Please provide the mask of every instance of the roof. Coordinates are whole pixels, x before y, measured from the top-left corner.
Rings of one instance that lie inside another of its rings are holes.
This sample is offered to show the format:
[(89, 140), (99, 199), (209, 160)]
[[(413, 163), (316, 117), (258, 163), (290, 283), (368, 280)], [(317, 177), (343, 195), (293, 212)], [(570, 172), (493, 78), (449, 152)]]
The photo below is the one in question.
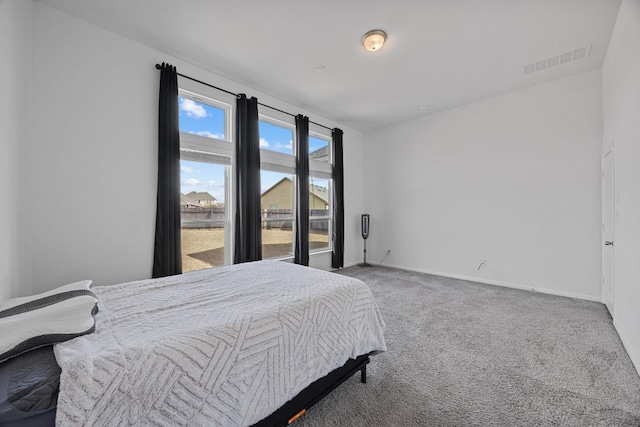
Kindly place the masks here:
[(195, 200), (192, 199), (188, 196), (181, 193), (180, 196), (180, 205), (183, 206), (187, 206), (204, 207), (204, 206)]
[(212, 202), (216, 201), (216, 198), (211, 195), (207, 192), (197, 192), (193, 191), (189, 193), (186, 196), (194, 200), (205, 201), (212, 201)]
[[(318, 186), (310, 183), (309, 189), (309, 193), (319, 198), (328, 204), (329, 198), (328, 190), (324, 187)], [(292, 183), (291, 179), (287, 177), (284, 177), (262, 193), (261, 197), (265, 195), (285, 181)]]
[(330, 146), (326, 145), (322, 147), (321, 148), (314, 151), (309, 154), (309, 158), (313, 160), (324, 161), (328, 161), (329, 150), (328, 149), (329, 147)]

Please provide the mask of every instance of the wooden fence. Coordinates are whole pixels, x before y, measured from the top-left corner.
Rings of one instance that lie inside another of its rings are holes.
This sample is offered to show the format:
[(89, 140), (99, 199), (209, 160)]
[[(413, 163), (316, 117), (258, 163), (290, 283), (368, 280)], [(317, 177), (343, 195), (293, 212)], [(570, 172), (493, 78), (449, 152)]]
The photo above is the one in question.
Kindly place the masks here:
[[(262, 214), (263, 228), (270, 229), (276, 228), (286, 230), (291, 230), (293, 222), (294, 213), (290, 210), (281, 209), (279, 210), (263, 210)], [(327, 233), (329, 228), (329, 210), (310, 210), (311, 219), (316, 219), (310, 221), (310, 229), (316, 232)]]
[(225, 207), (212, 207), (208, 208), (188, 207), (181, 207), (181, 224), (182, 228), (223, 228), (225, 224), (226, 220)]
[[(182, 228), (223, 228), (226, 221), (226, 217), (225, 208), (219, 208), (217, 207), (205, 208), (181, 207), (181, 222)], [(291, 209), (281, 209), (277, 210), (262, 210), (263, 228), (270, 229), (276, 229), (291, 230), (293, 221), (294, 214)], [(329, 210), (310, 210), (311, 219), (318, 218), (310, 221), (310, 229), (317, 232), (328, 232), (329, 218)]]

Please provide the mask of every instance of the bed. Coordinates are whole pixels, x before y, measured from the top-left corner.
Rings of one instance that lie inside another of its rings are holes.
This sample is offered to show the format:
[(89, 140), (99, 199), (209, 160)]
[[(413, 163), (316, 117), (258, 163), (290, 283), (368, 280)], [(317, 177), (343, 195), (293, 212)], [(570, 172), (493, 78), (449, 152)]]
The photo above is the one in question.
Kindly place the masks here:
[(361, 281), (340, 275), (278, 261), (261, 261), (161, 278), (91, 288), (98, 298), (100, 310), (95, 316), (95, 332), (54, 346), (55, 359), (61, 370), (55, 418), (57, 425), (145, 424), (174, 425), (285, 425), (353, 373), (360, 372), (364, 383), (370, 356), (386, 350), (383, 334), (384, 324), (369, 288)]

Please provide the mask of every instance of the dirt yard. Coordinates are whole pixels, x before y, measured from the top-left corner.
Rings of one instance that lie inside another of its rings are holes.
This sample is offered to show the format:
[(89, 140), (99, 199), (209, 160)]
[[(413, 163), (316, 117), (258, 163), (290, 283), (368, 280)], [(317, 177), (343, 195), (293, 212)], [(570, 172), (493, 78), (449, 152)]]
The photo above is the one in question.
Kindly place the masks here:
[[(224, 265), (224, 229), (182, 229), (182, 252), (183, 272)], [(262, 237), (263, 243), (263, 259), (274, 258), (292, 255), (292, 242), (293, 234), (292, 230), (268, 229), (263, 229)], [(328, 234), (310, 233), (310, 250), (328, 247)]]

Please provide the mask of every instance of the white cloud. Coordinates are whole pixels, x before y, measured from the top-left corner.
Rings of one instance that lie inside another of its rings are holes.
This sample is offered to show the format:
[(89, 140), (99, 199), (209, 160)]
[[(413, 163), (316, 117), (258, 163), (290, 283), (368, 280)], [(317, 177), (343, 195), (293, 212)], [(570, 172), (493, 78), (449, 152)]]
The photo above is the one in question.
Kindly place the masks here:
[(201, 136), (223, 140), (224, 139), (224, 135), (219, 134), (208, 131), (189, 131), (189, 133)]
[(264, 138), (260, 138), (260, 142), (259, 144), (260, 148), (265, 148), (270, 146), (269, 142), (265, 139)]
[(200, 185), (201, 181), (195, 178), (188, 178), (190, 179), (185, 179), (181, 180), (181, 184), (184, 185), (195, 186)]
[(292, 149), (292, 141), (291, 139), (287, 145), (287, 143), (277, 142), (275, 144), (277, 148), (284, 149)]
[(194, 178), (181, 179), (181, 185), (186, 186), (197, 187), (196, 191), (201, 191), (205, 190), (207, 191), (224, 190), (224, 183), (219, 182), (214, 180), (205, 181)]
[(214, 180), (211, 180), (206, 183), (206, 188), (209, 190), (217, 190), (224, 189), (224, 184)]
[(188, 173), (193, 173), (194, 171), (194, 169), (188, 166), (182, 165), (181, 166), (181, 172)]
[(181, 98), (179, 106), (180, 110), (186, 112), (187, 116), (198, 119), (202, 118), (207, 117), (207, 113), (203, 106), (195, 103), (192, 99)]

